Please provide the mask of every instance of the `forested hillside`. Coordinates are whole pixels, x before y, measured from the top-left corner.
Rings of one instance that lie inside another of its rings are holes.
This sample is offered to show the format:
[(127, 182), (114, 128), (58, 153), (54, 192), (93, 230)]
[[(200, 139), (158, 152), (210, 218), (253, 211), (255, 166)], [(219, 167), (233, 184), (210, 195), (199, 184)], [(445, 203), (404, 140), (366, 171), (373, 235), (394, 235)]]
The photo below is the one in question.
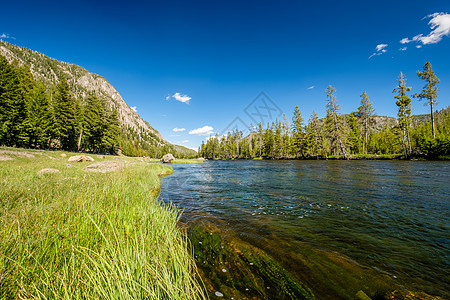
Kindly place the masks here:
[(159, 157), (169, 152), (178, 157), (188, 157), (196, 155), (195, 151), (181, 146), (176, 147), (168, 142), (147, 122), (141, 119), (139, 115), (127, 105), (118, 92), (102, 77), (75, 65), (55, 60), (37, 52), (0, 41), (0, 144), (8, 146), (85, 151), (116, 153), (120, 148), (125, 155)]
[[(366, 92), (361, 93), (361, 105), (351, 114), (341, 114), (339, 105), (335, 95), (335, 90), (332, 86), (328, 87), (324, 96), (327, 100), (327, 116), (321, 120), (314, 111), (308, 121), (305, 121), (298, 106), (294, 110), (291, 123), (287, 117), (270, 124), (259, 124), (251, 129), (251, 133), (244, 137), (242, 132), (234, 131), (220, 137), (216, 135), (209, 138), (199, 149), (199, 155), (210, 159), (257, 158), (278, 159), (301, 158), (321, 158), (338, 157), (342, 158), (359, 157), (374, 157), (374, 155), (402, 155), (406, 158), (422, 157), (429, 158), (448, 158), (450, 154), (450, 106), (437, 112), (431, 110), (429, 115), (411, 116), (411, 99), (408, 93), (412, 88), (406, 86), (406, 79), (401, 72), (398, 80), (399, 84), (393, 91), (393, 99), (398, 107), (397, 118), (377, 116)], [(426, 81), (422, 93), (411, 95), (417, 99), (424, 99), (427, 104), (436, 105), (439, 79), (435, 76), (430, 64), (426, 63), (423, 71), (418, 71), (418, 76)], [(423, 105), (417, 101), (415, 105)]]

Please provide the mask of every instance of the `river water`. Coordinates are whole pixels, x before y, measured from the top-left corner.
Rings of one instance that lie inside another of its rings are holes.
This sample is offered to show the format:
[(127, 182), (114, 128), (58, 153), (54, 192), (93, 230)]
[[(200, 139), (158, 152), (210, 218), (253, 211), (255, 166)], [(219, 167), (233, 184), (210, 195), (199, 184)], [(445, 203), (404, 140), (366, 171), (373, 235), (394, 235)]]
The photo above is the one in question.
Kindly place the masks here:
[[(224, 238), (238, 238), (263, 250), (279, 261), (290, 272), (296, 273), (296, 253), (301, 253), (305, 247), (336, 254), (349, 259), (357, 264), (387, 275), (395, 282), (412, 290), (424, 291), (430, 294), (450, 298), (449, 252), (450, 230), (450, 166), (449, 162), (413, 161), (207, 161), (202, 164), (173, 164), (174, 173), (163, 179), (160, 198), (167, 203), (171, 202), (183, 211), (181, 221), (189, 226), (196, 226), (207, 222), (218, 228)], [(320, 278), (336, 285), (344, 284), (335, 278), (339, 272), (323, 271)], [(328, 288), (315, 285), (311, 278), (310, 285), (311, 290)], [(307, 280), (308, 275), (302, 273), (299, 277)], [(336, 292), (331, 289), (328, 296)]]

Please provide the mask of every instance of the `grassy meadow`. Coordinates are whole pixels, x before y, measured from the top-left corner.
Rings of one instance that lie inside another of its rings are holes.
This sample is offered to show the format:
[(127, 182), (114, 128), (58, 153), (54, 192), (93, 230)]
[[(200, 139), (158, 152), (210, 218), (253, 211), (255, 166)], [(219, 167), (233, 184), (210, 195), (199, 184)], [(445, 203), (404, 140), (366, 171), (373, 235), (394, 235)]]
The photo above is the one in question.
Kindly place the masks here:
[[(68, 162), (68, 158), (77, 154), (58, 151), (50, 152), (0, 148), (0, 299), (32, 299), (200, 299), (205, 297), (196, 278), (196, 266), (188, 247), (188, 240), (176, 226), (179, 215), (176, 209), (160, 203), (158, 199), (160, 182), (158, 177), (172, 173), (171, 167), (163, 164), (144, 162), (136, 158), (100, 157), (92, 155), (96, 162)], [(86, 167), (101, 161), (115, 162), (119, 168), (111, 172), (88, 172)], [(44, 168), (53, 168), (60, 172), (37, 173)]]

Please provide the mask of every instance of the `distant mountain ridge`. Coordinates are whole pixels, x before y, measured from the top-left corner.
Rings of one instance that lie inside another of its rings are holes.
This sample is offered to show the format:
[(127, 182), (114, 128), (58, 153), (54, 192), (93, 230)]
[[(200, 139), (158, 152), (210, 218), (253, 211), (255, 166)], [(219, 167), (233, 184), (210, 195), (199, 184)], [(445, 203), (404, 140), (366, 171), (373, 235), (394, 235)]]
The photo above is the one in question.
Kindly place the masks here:
[(155, 144), (159, 146), (165, 146), (176, 151), (184, 152), (189, 155), (195, 155), (195, 151), (183, 146), (177, 145), (177, 151), (169, 142), (165, 140), (161, 134), (146, 121), (141, 118), (138, 113), (129, 107), (115, 88), (102, 76), (92, 73), (77, 65), (64, 62), (53, 59), (41, 53), (2, 41), (0, 41), (0, 55), (3, 55), (11, 64), (15, 61), (20, 65), (27, 65), (29, 68), (35, 80), (42, 82), (47, 85), (54, 85), (62, 80), (66, 80), (70, 86), (72, 92), (77, 98), (84, 99), (90, 94), (94, 94), (105, 101), (111, 110), (116, 108), (121, 128), (127, 135), (135, 137), (138, 143), (142, 143), (144, 148), (145, 144)]

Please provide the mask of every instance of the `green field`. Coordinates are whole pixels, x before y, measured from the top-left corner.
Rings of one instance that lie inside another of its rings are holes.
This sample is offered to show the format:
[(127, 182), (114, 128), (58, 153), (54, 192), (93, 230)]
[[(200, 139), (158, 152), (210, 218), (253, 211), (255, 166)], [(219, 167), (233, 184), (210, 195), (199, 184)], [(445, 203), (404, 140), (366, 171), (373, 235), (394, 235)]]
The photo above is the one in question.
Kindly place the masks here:
[[(160, 181), (158, 177), (172, 173), (171, 167), (163, 164), (144, 162), (136, 158), (132, 158), (90, 155), (96, 162), (68, 162), (68, 158), (76, 154), (57, 151), (36, 151), (0, 147), (0, 299), (28, 299), (32, 298), (49, 299), (194, 299), (205, 298), (196, 278), (196, 267), (188, 248), (187, 238), (177, 227), (179, 214), (175, 208), (164, 205), (158, 200)], [(88, 171), (87, 166), (103, 161), (94, 171), (109, 171), (105, 166), (116, 166), (115, 171), (105, 173)], [(37, 173), (44, 168), (52, 168), (60, 171), (53, 173)]]

